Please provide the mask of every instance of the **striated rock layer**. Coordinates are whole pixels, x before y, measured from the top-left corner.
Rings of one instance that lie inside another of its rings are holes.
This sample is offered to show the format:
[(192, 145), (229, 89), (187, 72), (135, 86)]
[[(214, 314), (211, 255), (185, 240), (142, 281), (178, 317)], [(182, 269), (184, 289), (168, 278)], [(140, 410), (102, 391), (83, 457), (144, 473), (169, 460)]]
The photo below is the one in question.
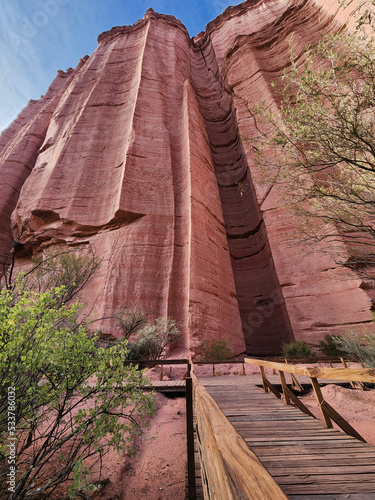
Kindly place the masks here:
[[(183, 24), (171, 16), (156, 14), (150, 9), (134, 26), (117, 27), (99, 36), (97, 51), (81, 60), (76, 70), (61, 71), (42, 100), (30, 103), (0, 139), (1, 198), (0, 213), (0, 253), (10, 249), (9, 227), (16, 236), (29, 220), (23, 240), (28, 243), (18, 260), (18, 266), (27, 266), (33, 254), (38, 255), (42, 248), (66, 245), (76, 248), (92, 248), (102, 261), (100, 270), (81, 298), (99, 319), (125, 307), (136, 307), (156, 316), (172, 317), (179, 322), (184, 336), (179, 346), (194, 353), (202, 340), (225, 339), (237, 354), (244, 352), (260, 355), (279, 353), (282, 342), (300, 338), (316, 344), (326, 333), (344, 332), (348, 324), (362, 328), (371, 323), (371, 302), (354, 275), (346, 275), (317, 250), (292, 246), (287, 236), (291, 223), (274, 186), (262, 186), (243, 137), (251, 137), (255, 127), (247, 107), (263, 100), (277, 106), (270, 82), (280, 76), (290, 60), (286, 38), (294, 31), (302, 47), (317, 40), (322, 31), (338, 30), (341, 22), (335, 15), (335, 2), (250, 0), (227, 10), (207, 26), (207, 30), (191, 40)], [(110, 319), (98, 324), (104, 332), (119, 334)]]

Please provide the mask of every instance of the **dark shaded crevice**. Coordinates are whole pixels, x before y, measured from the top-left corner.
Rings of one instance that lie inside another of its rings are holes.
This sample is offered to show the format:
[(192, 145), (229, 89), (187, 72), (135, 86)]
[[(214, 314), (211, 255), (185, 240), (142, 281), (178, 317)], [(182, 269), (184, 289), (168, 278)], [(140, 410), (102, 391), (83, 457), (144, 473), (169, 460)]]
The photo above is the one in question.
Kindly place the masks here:
[[(232, 259), (235, 260), (242, 260), (250, 258), (260, 254), (266, 249), (266, 244), (259, 249), (259, 250), (254, 253), (253, 254), (239, 257), (232, 255), (231, 256)], [(265, 300), (267, 300), (266, 298)]]
[[(238, 133), (237, 120), (230, 93), (225, 88), (225, 84), (220, 80), (218, 64), (211, 44), (208, 40), (200, 51), (193, 54), (192, 61), (192, 80), (202, 114), (204, 118), (210, 144), (220, 195), (229, 250), (231, 259), (247, 354), (265, 355), (279, 353), (283, 342), (287, 342), (293, 339), (292, 330), (275, 268), (264, 222), (253, 184), (242, 142)], [(241, 189), (242, 184), (246, 189)]]
[(261, 219), (256, 227), (253, 229), (241, 234), (229, 234), (227, 231), (227, 238), (230, 239), (244, 239), (249, 238), (249, 237), (254, 235), (259, 232), (263, 223), (263, 219)]

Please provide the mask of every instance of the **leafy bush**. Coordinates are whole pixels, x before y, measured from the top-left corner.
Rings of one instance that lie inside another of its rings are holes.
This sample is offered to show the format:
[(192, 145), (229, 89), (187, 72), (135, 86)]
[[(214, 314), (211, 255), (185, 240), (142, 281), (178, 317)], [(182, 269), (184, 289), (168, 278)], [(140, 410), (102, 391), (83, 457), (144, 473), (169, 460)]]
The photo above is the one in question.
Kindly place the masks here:
[(199, 347), (200, 356), (199, 361), (204, 362), (226, 361), (230, 361), (234, 359), (235, 355), (231, 349), (228, 345), (226, 340), (216, 340), (214, 339), (210, 342), (206, 341), (206, 340), (201, 343)]
[(284, 357), (291, 358), (306, 358), (310, 357), (315, 356), (315, 352), (314, 352), (309, 344), (302, 340), (298, 340), (300, 341), (296, 341), (288, 343), (284, 343), (282, 347), (282, 352)]
[(155, 320), (152, 324), (147, 325), (137, 332), (134, 337), (133, 342), (129, 346), (130, 350), (129, 359), (159, 359), (164, 353), (166, 348), (173, 343), (179, 340), (181, 335), (176, 322), (173, 320), (165, 318), (160, 318)]
[(357, 334), (353, 334), (349, 337), (336, 337), (334, 340), (338, 347), (347, 353), (349, 357), (362, 363), (363, 367), (375, 368), (375, 334), (373, 333), (371, 334), (367, 334), (362, 337)]
[[(155, 410), (153, 396), (144, 394), (142, 373), (131, 367), (123, 365), (129, 354), (126, 341), (107, 349), (98, 349), (95, 344), (96, 339), (88, 336), (85, 328), (77, 323), (78, 304), (61, 306), (61, 299), (67, 291), (63, 287), (40, 293), (32, 292), (22, 287), (21, 283), (13, 290), (0, 290), (0, 491), (7, 492), (2, 498), (22, 500), (27, 498), (46, 497), (51, 494), (62, 484), (69, 485), (70, 494), (77, 490), (89, 491), (91, 487), (89, 483), (90, 469), (100, 462), (110, 447), (118, 451), (132, 451), (132, 438), (140, 433), (142, 427)], [(17, 472), (13, 485), (8, 478), (10, 467), (15, 467)], [(14, 439), (15, 449), (9, 449), (10, 437)]]
[(346, 355), (346, 352), (338, 346), (337, 339), (341, 339), (343, 337), (339, 335), (332, 335), (326, 334), (324, 338), (324, 340), (319, 341), (319, 348), (323, 354), (327, 356), (334, 357), (341, 357)]

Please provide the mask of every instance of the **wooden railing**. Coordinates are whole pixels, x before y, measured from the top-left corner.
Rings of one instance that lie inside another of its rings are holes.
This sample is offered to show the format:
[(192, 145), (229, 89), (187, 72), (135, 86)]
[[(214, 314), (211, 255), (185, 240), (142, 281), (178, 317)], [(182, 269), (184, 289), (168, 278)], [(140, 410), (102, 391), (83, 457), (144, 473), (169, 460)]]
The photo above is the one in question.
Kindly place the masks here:
[(375, 383), (375, 370), (363, 368), (336, 368), (308, 367), (297, 365), (279, 363), (265, 360), (244, 358), (246, 363), (259, 366), (263, 383), (263, 387), (266, 392), (271, 392), (281, 400), (281, 394), (267, 378), (265, 372), (265, 368), (279, 371), (282, 390), (285, 399), (285, 403), (289, 405), (293, 402), (301, 411), (315, 418), (308, 408), (303, 404), (287, 385), (284, 372), (291, 374), (292, 376), (299, 375), (309, 377), (324, 421), (327, 428), (333, 428), (332, 420), (346, 433), (360, 440), (365, 442), (362, 436), (324, 399), (317, 379), (326, 379), (340, 381), (367, 383)]
[[(192, 371), (191, 376), (186, 379), (187, 388), (191, 383), (195, 410), (197, 437), (201, 466), (203, 491), (205, 500), (222, 499), (235, 500), (239, 499), (270, 500), (286, 500), (287, 498), (271, 476), (225, 416), (217, 404), (207, 391), (200, 383)], [(190, 499), (196, 498), (193, 493)]]
[(185, 375), (190, 372), (190, 364), (189, 366), (190, 361), (187, 359), (169, 359), (147, 360), (141, 359), (139, 360), (126, 360), (124, 364), (129, 364), (138, 365), (139, 369), (143, 369), (147, 367), (151, 368), (157, 366), (161, 366), (160, 376), (160, 380), (163, 380), (164, 374), (164, 366), (180, 365), (185, 364), (187, 368)]
[(242, 369), (242, 371), (241, 375), (246, 375), (245, 368), (245, 362), (243, 361), (228, 360), (226, 361), (203, 361), (205, 362), (196, 361), (194, 362), (195, 366), (201, 366), (212, 365), (212, 375), (216, 377), (216, 366), (219, 365), (241, 365)]

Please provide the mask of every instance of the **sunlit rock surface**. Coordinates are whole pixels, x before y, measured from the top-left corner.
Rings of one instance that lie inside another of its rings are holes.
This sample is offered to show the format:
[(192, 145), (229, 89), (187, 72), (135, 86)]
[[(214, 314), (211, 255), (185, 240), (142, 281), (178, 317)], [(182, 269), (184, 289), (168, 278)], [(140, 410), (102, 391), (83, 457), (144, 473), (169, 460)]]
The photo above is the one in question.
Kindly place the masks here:
[[(179, 322), (183, 333), (180, 353), (195, 352), (202, 340), (225, 339), (237, 354), (245, 352), (259, 355), (276, 354), (285, 340), (304, 339), (315, 344), (327, 333), (341, 333), (354, 323), (359, 329), (371, 324), (370, 300), (355, 276), (344, 275), (319, 249), (293, 245), (287, 236), (291, 223), (275, 187), (262, 185), (245, 138), (254, 134), (254, 122), (248, 108), (263, 100), (278, 105), (270, 83), (279, 77), (290, 61), (286, 39), (293, 31), (301, 49), (317, 40), (321, 32), (336, 31), (344, 21), (335, 16), (335, 2), (249, 1), (229, 9), (208, 25), (206, 31), (191, 39), (180, 20), (150, 11), (133, 26), (117, 27), (99, 36), (97, 50), (89, 57), (83, 58), (76, 69), (60, 72), (42, 100), (30, 103), (0, 139), (0, 245), (2, 254), (10, 249), (10, 226), (14, 235), (29, 221), (23, 241), (31, 241), (16, 262), (23, 267), (45, 247), (92, 248), (102, 261), (98, 274), (82, 295), (87, 312), (99, 319), (127, 306), (149, 311), (150, 316), (168, 316)], [(112, 320), (100, 320), (94, 325), (104, 332), (121, 335)]]

